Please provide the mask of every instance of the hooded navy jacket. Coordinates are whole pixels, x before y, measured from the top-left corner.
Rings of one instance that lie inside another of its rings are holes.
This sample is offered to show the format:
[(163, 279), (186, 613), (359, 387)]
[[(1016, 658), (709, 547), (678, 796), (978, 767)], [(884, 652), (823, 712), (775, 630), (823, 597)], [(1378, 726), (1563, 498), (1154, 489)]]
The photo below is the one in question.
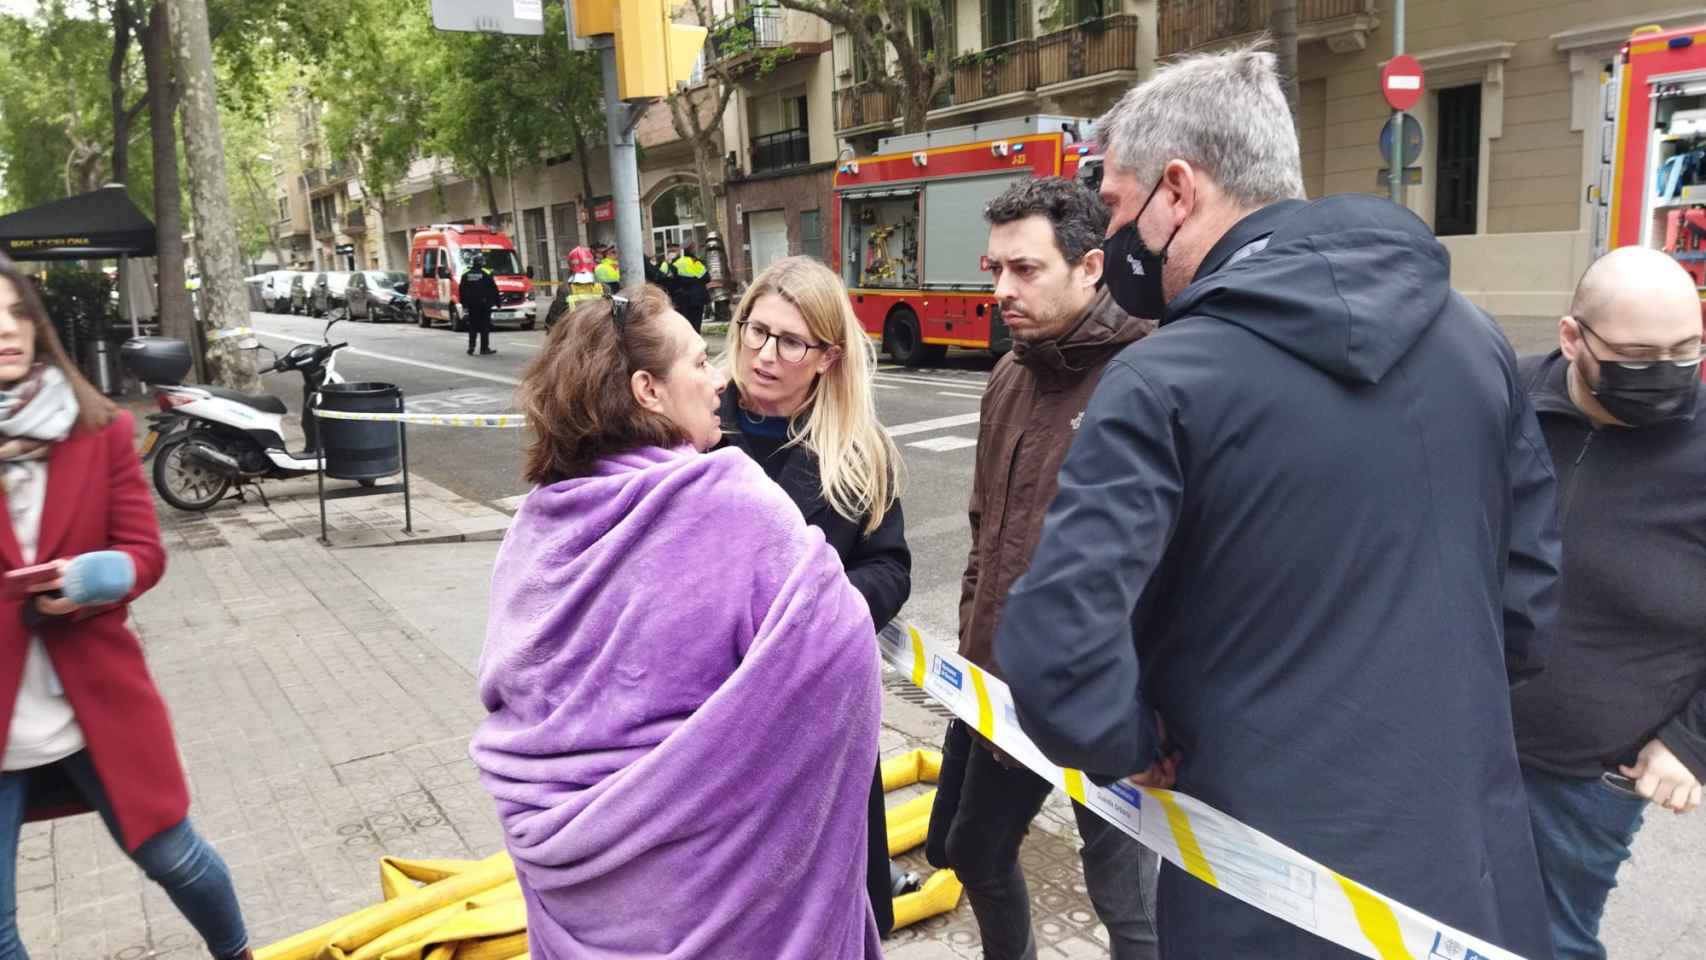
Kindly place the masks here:
[[(1182, 757), (1177, 787), (1371, 888), (1531, 960), (1551, 958), (1545, 906), (1512, 731), (1510, 687), (1541, 669), (1555, 612), (1559, 557), (1553, 470), (1508, 341), (1487, 316), (1449, 288), (1449, 255), (1419, 219), (1379, 198), (1350, 195), (1275, 204), (1246, 217), (1217, 244), (1153, 335), (1122, 352), (1107, 369), (1064, 466), (1039, 549), (1009, 598), (995, 644), (1023, 728), (1052, 760), (1104, 781), (1148, 769), (1162, 745), (1154, 716)], [(1301, 929), (1244, 905), (1170, 865), (1163, 870), (1158, 921), (1166, 960), (1354, 956)]]

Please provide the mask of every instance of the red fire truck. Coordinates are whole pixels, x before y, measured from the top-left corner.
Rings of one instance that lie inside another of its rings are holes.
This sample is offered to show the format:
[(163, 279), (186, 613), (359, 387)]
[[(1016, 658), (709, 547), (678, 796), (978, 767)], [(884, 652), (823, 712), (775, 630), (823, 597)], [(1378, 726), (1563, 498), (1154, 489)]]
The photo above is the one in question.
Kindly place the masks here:
[(1693, 277), (1706, 302), (1706, 25), (1668, 31), (1648, 26), (1635, 31), (1602, 84), (1599, 176), (1587, 195), (1595, 210), (1592, 241), (1594, 257), (1615, 248), (1637, 244), (1670, 252)]
[(1093, 155), (1091, 121), (1067, 117), (1033, 116), (886, 138), (879, 142), (877, 155), (841, 162), (835, 170), (829, 260), (838, 265), (865, 331), (899, 362), (911, 366), (940, 360), (950, 346), (1005, 352), (1012, 343), (994, 298), (991, 277), (981, 266), (987, 233), (982, 216), (983, 206), (1020, 177), (1086, 175), (1101, 161)]

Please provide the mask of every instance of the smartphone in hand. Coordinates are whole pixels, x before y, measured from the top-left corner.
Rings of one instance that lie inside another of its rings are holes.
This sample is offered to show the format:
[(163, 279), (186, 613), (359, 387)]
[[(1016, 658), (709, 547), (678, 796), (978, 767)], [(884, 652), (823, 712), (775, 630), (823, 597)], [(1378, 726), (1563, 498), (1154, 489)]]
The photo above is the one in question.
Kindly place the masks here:
[(7, 571), (0, 578), (0, 596), (13, 600), (25, 600), (31, 595), (29, 588), (40, 584), (52, 582), (61, 576), (60, 565), (52, 562)]
[(1601, 781), (1614, 791), (1634, 799), (1646, 799), (1638, 791), (1634, 780), (1618, 773), (1608, 771), (1601, 774)]

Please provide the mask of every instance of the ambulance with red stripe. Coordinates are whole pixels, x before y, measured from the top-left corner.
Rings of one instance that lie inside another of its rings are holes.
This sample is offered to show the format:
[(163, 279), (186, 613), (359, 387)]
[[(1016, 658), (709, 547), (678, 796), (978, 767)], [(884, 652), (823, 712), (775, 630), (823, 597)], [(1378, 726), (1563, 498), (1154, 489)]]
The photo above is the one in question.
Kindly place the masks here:
[(839, 269), (865, 331), (898, 362), (913, 366), (940, 361), (950, 346), (1004, 353), (1012, 343), (994, 296), (992, 278), (982, 263), (988, 231), (981, 214), (986, 204), (1018, 179), (1057, 175), (1092, 180), (1101, 163), (1093, 148), (1092, 121), (1058, 116), (1031, 116), (882, 139), (876, 155), (839, 162), (835, 172), (828, 259)]

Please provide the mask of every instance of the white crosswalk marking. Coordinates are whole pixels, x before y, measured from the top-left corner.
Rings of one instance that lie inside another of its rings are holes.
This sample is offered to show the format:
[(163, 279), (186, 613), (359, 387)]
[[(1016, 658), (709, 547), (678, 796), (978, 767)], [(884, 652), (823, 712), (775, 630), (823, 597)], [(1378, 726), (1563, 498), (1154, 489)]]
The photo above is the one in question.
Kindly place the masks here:
[(896, 438), (910, 435), (948, 429), (977, 423), (980, 418), (978, 412), (931, 419), (893, 426), (888, 428), (889, 435)]
[(950, 435), (930, 438), (909, 443), (906, 446), (927, 450), (933, 452), (945, 452), (975, 446), (977, 442), (975, 438)]

